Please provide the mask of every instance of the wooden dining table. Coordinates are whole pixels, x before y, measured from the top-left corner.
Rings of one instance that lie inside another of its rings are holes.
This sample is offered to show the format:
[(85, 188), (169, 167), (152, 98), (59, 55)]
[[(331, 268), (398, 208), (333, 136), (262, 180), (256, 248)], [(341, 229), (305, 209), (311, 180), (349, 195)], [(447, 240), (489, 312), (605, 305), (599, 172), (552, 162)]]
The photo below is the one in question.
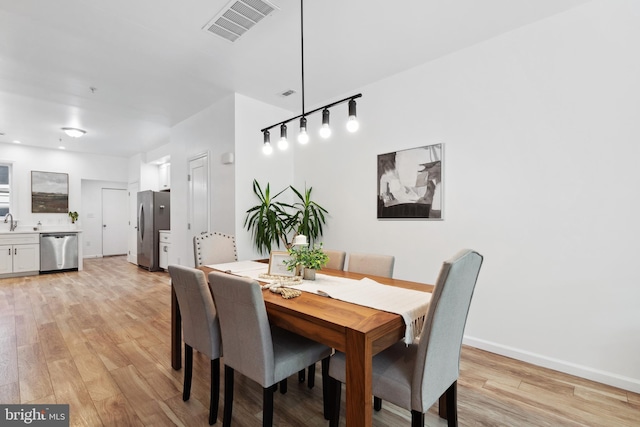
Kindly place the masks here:
[[(329, 346), (344, 353), (346, 357), (346, 423), (348, 427), (372, 426), (372, 359), (374, 355), (403, 339), (405, 331), (405, 323), (400, 315), (306, 292), (296, 298), (284, 299), (281, 295), (265, 290), (263, 296), (270, 323)], [(321, 274), (358, 280), (367, 277), (382, 284), (428, 292), (433, 290), (433, 285), (336, 270), (322, 269)], [(171, 352), (172, 368), (181, 369), (181, 318), (175, 293), (172, 286), (172, 309)], [(443, 397), (440, 401), (440, 415), (446, 414)], [(201, 270), (208, 274), (213, 269), (202, 265)]]

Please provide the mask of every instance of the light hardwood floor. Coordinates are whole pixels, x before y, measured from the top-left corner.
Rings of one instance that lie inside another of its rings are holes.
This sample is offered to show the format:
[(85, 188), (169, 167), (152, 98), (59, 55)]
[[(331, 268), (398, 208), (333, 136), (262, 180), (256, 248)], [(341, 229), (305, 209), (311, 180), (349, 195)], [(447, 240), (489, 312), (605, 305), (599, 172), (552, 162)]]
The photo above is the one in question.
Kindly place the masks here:
[[(0, 403), (70, 403), (71, 425), (102, 426), (207, 426), (209, 361), (195, 352), (192, 393), (190, 402), (181, 401), (182, 371), (174, 371), (170, 366), (170, 290), (168, 274), (163, 272), (150, 273), (126, 262), (124, 257), (84, 260), (85, 271), (43, 275), (23, 278), (0, 279)], [(468, 347), (463, 347), (459, 384), (459, 422), (464, 426), (640, 426), (640, 395), (531, 365)], [(291, 377), (287, 395), (276, 394), (274, 426), (328, 426), (322, 416), (320, 366), (313, 391)], [(233, 424), (240, 427), (261, 425), (262, 392), (260, 387), (236, 373), (236, 382)], [(382, 411), (374, 414), (374, 426), (409, 426), (409, 413), (385, 402)], [(427, 426), (445, 426), (433, 407), (426, 419)], [(221, 425), (223, 403), (221, 394), (219, 420), (217, 425)]]

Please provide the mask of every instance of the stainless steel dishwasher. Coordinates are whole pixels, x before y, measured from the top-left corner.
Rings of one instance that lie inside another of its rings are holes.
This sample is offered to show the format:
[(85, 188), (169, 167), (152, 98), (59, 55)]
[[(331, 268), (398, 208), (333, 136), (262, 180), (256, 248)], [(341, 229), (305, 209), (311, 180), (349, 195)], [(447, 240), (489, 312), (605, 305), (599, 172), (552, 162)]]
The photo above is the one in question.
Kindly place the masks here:
[(78, 240), (77, 233), (63, 232), (55, 233), (40, 233), (40, 272), (50, 272), (64, 270), (78, 270)]

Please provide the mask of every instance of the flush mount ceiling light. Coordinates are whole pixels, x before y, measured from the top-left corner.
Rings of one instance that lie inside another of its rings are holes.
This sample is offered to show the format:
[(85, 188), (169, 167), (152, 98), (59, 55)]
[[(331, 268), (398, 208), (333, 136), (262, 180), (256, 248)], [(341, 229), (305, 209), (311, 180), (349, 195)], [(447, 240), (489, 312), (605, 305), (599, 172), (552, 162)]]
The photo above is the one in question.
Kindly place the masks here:
[(270, 142), (270, 134), (269, 130), (277, 126), (281, 126), (281, 138), (277, 146), (282, 150), (288, 147), (286, 128), (286, 124), (300, 118), (300, 130), (298, 136), (298, 142), (305, 145), (309, 140), (309, 135), (307, 132), (307, 116), (322, 110), (322, 126), (320, 130), (321, 137), (326, 138), (330, 137), (331, 131), (329, 124), (330, 108), (336, 105), (348, 102), (348, 115), (347, 129), (351, 132), (355, 132), (359, 126), (356, 114), (356, 99), (363, 96), (359, 93), (351, 96), (315, 109), (311, 111), (305, 112), (305, 96), (304, 73), (304, 37), (303, 14), (303, 0), (300, 1), (301, 33), (301, 53), (302, 113), (299, 115), (272, 125), (262, 129), (263, 137), (263, 150), (264, 154), (268, 155), (272, 153), (273, 149)]
[(86, 134), (86, 131), (78, 128), (64, 127), (62, 128), (61, 128), (69, 137), (78, 138)]

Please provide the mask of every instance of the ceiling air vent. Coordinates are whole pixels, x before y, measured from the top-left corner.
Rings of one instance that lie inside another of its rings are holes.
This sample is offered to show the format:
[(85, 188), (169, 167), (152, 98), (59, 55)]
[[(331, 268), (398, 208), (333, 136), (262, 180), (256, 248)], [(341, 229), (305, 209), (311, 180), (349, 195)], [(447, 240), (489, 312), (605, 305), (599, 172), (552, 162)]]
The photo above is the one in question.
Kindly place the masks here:
[(202, 28), (205, 30), (232, 42), (236, 40), (257, 23), (265, 17), (278, 9), (275, 5), (263, 0), (232, 0), (213, 18)]

